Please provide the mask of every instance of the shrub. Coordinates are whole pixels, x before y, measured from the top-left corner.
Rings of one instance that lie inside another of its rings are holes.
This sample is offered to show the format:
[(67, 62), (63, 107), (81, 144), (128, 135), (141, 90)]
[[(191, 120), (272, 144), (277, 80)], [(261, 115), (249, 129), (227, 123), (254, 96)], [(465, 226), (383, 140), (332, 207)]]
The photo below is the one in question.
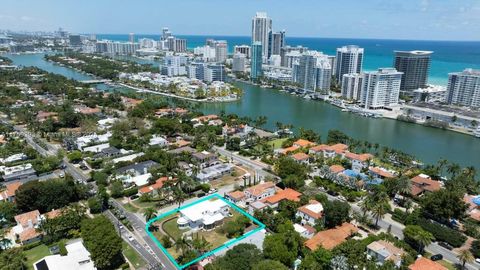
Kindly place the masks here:
[(403, 224), (405, 224), (405, 220), (407, 219), (408, 215), (407, 213), (397, 208), (393, 211), (392, 218), (392, 219)]
[(474, 240), (472, 244), (470, 250), (474, 256), (475, 258), (479, 258), (480, 256), (480, 240)]
[(423, 218), (419, 218), (417, 222), (423, 229), (432, 233), (436, 240), (446, 242), (452, 246), (457, 248), (463, 245), (467, 238), (466, 236), (459, 232), (455, 230), (430, 221)]
[(133, 188), (125, 189), (123, 192), (123, 194), (125, 197), (129, 197), (134, 195), (138, 193), (138, 188), (132, 187)]

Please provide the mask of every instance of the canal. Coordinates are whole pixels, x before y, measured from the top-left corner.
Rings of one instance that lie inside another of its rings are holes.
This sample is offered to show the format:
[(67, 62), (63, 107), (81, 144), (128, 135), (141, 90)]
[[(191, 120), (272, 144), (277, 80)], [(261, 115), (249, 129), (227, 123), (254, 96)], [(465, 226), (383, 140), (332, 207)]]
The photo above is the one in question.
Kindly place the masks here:
[[(474, 166), (480, 171), (480, 139), (475, 137), (451, 131), (443, 130), (394, 120), (367, 118), (357, 115), (343, 112), (339, 109), (325, 102), (308, 100), (275, 90), (267, 89), (239, 82), (236, 85), (244, 90), (244, 94), (241, 100), (228, 103), (203, 103), (200, 107), (204, 113), (218, 113), (223, 111), (249, 117), (253, 119), (259, 116), (265, 116), (269, 119), (266, 128), (274, 130), (276, 121), (286, 124), (292, 124), (296, 128), (312, 129), (320, 134), (324, 140), (329, 129), (339, 129), (355, 139), (364, 140), (397, 149), (413, 155), (427, 163), (434, 163), (443, 158), (464, 166)], [(90, 77), (68, 68), (55, 65), (44, 60), (42, 54), (30, 54), (28, 55), (8, 55), (16, 65), (34, 66), (78, 80), (92, 79)]]

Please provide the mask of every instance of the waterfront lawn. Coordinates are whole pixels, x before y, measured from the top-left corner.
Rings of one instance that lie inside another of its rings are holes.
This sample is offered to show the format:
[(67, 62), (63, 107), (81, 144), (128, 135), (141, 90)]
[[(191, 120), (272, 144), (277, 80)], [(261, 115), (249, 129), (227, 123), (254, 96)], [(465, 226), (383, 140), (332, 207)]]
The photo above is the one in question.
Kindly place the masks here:
[(284, 141), (288, 140), (288, 138), (278, 138), (280, 139), (276, 139), (268, 142), (268, 144), (272, 145), (274, 149), (278, 149), (281, 148), (282, 145)]
[(28, 270), (32, 270), (34, 269), (33, 264), (39, 260), (46, 256), (51, 255), (51, 254), (48, 247), (44, 244), (38, 246), (28, 250), (25, 250), (24, 253), (27, 259), (26, 264), (27, 264), (27, 268)]
[(144, 260), (128, 243), (124, 242), (122, 243), (123, 253), (123, 254), (126, 258), (133, 266), (136, 270), (137, 269), (144, 267), (146, 264), (146, 262)]

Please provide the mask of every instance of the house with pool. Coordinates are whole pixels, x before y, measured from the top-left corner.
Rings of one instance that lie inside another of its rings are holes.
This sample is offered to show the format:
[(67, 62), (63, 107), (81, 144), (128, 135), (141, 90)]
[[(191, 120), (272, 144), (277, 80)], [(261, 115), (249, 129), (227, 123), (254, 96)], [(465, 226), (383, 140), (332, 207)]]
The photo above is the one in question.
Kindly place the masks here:
[(179, 210), (180, 216), (177, 221), (179, 229), (184, 230), (213, 230), (218, 226), (223, 224), (223, 219), (231, 215), (230, 210), (230, 206), (224, 201), (220, 199), (216, 199), (210, 200), (203, 201), (183, 209)]

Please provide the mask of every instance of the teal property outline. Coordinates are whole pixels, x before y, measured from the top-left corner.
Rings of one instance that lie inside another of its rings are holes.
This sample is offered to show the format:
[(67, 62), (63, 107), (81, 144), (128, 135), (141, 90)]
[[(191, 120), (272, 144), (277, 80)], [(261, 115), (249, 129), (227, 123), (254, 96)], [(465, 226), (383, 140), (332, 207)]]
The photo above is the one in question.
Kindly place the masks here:
[[(216, 193), (203, 198), (188, 204), (181, 207), (176, 208), (167, 212), (148, 221), (146, 225), (145, 230), (149, 236), (162, 251), (178, 269), (183, 269), (219, 251), (224, 249), (237, 242), (244, 239), (249, 236), (264, 229), (265, 229), (266, 225), (262, 223), (258, 220), (243, 210), (233, 203), (227, 200), (223, 197)], [(258, 225), (258, 228), (244, 234), (238, 238), (232, 239), (226, 242), (222, 245), (183, 265), (179, 265), (177, 262), (163, 246), (159, 241), (149, 230), (150, 225), (156, 221), (170, 215), (180, 211), (181, 210), (212, 198), (220, 199), (226, 203), (231, 207), (245, 216)]]

